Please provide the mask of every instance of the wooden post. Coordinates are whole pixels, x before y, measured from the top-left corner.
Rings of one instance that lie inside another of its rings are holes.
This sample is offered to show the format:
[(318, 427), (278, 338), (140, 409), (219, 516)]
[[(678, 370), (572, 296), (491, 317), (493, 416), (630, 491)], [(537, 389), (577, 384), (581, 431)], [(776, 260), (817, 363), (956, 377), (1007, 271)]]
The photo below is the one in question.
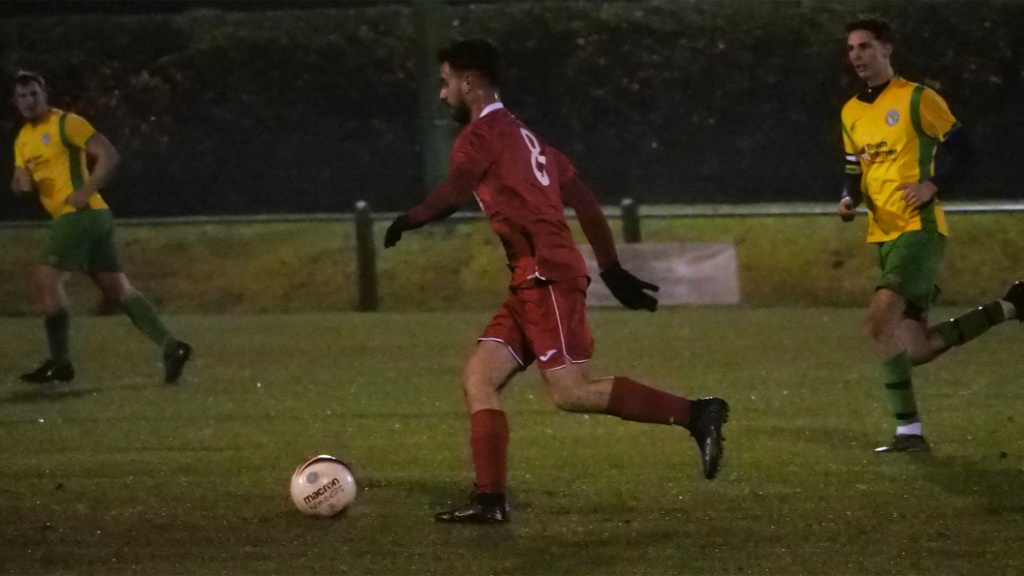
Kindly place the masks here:
[(624, 198), (621, 203), (621, 217), (622, 231), (624, 242), (629, 243), (637, 243), (641, 242), (641, 231), (639, 213), (639, 204), (630, 198)]
[(367, 202), (360, 200), (355, 204), (355, 230), (357, 257), (357, 287), (358, 299), (357, 310), (362, 311), (374, 311), (378, 310), (379, 303), (373, 226), (374, 224), (372, 212)]

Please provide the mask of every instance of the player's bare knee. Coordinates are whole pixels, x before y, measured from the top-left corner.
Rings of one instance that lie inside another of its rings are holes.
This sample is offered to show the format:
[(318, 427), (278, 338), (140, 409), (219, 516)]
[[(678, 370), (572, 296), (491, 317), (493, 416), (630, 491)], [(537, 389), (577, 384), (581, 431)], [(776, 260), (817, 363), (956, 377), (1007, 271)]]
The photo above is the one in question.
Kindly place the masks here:
[(548, 393), (551, 400), (558, 409), (571, 412), (576, 412), (585, 411), (586, 406), (584, 400), (584, 396), (581, 390), (576, 387), (570, 386), (554, 386), (548, 385)]
[(134, 294), (134, 290), (124, 274), (120, 273), (96, 273), (91, 275), (92, 279), (101, 292), (103, 296), (107, 301), (118, 304), (124, 304)]
[(882, 311), (872, 310), (869, 313), (864, 326), (864, 332), (870, 339), (876, 342), (880, 342), (887, 338), (889, 335), (894, 334), (898, 326), (892, 319), (887, 317)]
[(474, 393), (479, 387), (478, 379), (473, 378), (463, 374), (461, 381), (462, 386), (464, 394), (468, 396)]
[(58, 299), (56, 290), (48, 285), (39, 278), (34, 284), (34, 287), (37, 300), (44, 309), (51, 307)]
[(872, 341), (879, 341), (882, 335), (882, 331), (881, 326), (878, 322), (874, 322), (870, 317), (864, 324), (863, 329), (864, 334)]
[(32, 276), (35, 287), (41, 294), (44, 293), (54, 291), (59, 284), (60, 276), (50, 269), (45, 267), (37, 267)]
[(467, 406), (473, 411), (490, 403), (493, 395), (479, 390), (474, 390), (464, 389), (464, 398)]
[(939, 332), (933, 329), (928, 332), (927, 337), (927, 342), (931, 350), (929, 350), (933, 357), (938, 355), (948, 350), (952, 347)]
[(463, 392), (465, 401), (468, 408), (471, 413), (483, 409), (500, 409), (500, 396), (497, 388), (489, 384), (487, 379), (463, 379)]
[(119, 304), (123, 304), (130, 299), (134, 292), (128, 287), (119, 285), (111, 287), (104, 291), (104, 295), (108, 300)]
[(929, 363), (951, 347), (944, 341), (940, 335), (934, 330), (930, 330), (918, 339), (913, 340), (914, 345), (908, 347), (908, 354), (913, 366), (917, 366)]
[(463, 374), (462, 379), (462, 385), (464, 393), (467, 399), (471, 401), (476, 398), (490, 397), (496, 394), (497, 388), (490, 375), (467, 369)]
[(98, 286), (104, 300), (108, 302), (120, 305), (124, 303), (128, 298), (128, 295), (117, 289), (117, 287), (106, 284), (99, 284)]
[(34, 285), (38, 301), (42, 310), (46, 314), (51, 314), (57, 311), (63, 304), (64, 299), (62, 293), (61, 281), (60, 276), (41, 269), (34, 276)]

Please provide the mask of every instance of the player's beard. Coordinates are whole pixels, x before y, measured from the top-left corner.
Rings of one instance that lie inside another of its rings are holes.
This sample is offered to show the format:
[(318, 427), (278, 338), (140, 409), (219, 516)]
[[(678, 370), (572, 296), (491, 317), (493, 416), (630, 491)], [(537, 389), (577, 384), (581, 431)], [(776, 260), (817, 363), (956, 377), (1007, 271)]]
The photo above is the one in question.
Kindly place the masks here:
[(471, 114), (468, 106), (464, 101), (460, 101), (452, 106), (450, 112), (453, 120), (460, 125), (467, 125), (471, 119)]

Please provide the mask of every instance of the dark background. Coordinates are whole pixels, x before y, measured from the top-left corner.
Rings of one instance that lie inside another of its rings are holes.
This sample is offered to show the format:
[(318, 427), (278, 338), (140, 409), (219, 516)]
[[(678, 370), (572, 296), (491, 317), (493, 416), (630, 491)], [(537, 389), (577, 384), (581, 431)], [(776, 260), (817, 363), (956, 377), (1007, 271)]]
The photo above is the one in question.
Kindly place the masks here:
[[(845, 60), (844, 22), (865, 14), (887, 17), (899, 33), (894, 62), (897, 73), (939, 89), (982, 153), (979, 172), (967, 185), (943, 194), (962, 200), (1023, 198), (1016, 162), (1024, 132), (1024, 3), (1004, 1), (852, 2), (706, 0), (686, 2), (453, 2), (440, 5), (439, 37), (482, 35), (497, 41), (507, 57), (505, 103), (543, 138), (567, 152), (607, 204), (629, 195), (648, 203), (835, 201), (843, 174), (838, 111), (859, 87)], [(119, 216), (250, 214), (348, 211), (361, 198), (378, 210), (403, 210), (426, 192), (423, 150), (429, 139), (421, 121), (420, 95), (437, 85), (433, 73), (424, 73), (422, 6), (398, 2), (301, 2), (7, 2), (0, 4), (0, 72), (7, 81), (21, 67), (40, 71), (51, 85), (51, 104), (81, 113), (114, 142), (123, 155), (123, 166), (104, 194)], [(1, 193), (0, 220), (42, 217), (38, 203)], [(9, 159), (0, 165), (0, 178), (9, 181), (13, 141), (21, 122), (8, 104), (0, 124)]]

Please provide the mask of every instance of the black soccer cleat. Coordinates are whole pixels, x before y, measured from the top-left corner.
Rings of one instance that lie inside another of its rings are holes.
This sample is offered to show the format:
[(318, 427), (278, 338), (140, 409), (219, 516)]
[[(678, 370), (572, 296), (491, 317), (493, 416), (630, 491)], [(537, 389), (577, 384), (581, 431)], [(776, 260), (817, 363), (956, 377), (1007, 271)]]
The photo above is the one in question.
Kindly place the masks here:
[(1018, 281), (1011, 285), (1002, 299), (1012, 304), (1016, 310), (1016, 317), (1020, 322), (1024, 323), (1024, 281)]
[(21, 375), (20, 380), (27, 383), (40, 384), (55, 382), (67, 383), (74, 379), (75, 373), (72, 365), (70, 361), (58, 362), (48, 359), (39, 367), (35, 370)]
[(896, 434), (893, 438), (890, 444), (875, 449), (875, 453), (913, 452), (925, 452), (930, 451), (930, 446), (923, 435), (907, 434)]
[(190, 359), (192, 352), (192, 347), (187, 343), (175, 340), (172, 340), (165, 348), (163, 359), (165, 374), (165, 383), (173, 383), (177, 381), (181, 375), (185, 364)]
[(463, 506), (436, 514), (435, 521), (446, 523), (493, 524), (501, 524), (509, 522), (509, 508), (507, 504), (505, 495), (500, 493), (474, 493), (469, 503)]
[(722, 426), (728, 421), (729, 405), (724, 399), (713, 397), (693, 400), (691, 406), (691, 417), (686, 427), (697, 443), (701, 456), (703, 472), (706, 479), (714, 479), (718, 472), (724, 453)]

